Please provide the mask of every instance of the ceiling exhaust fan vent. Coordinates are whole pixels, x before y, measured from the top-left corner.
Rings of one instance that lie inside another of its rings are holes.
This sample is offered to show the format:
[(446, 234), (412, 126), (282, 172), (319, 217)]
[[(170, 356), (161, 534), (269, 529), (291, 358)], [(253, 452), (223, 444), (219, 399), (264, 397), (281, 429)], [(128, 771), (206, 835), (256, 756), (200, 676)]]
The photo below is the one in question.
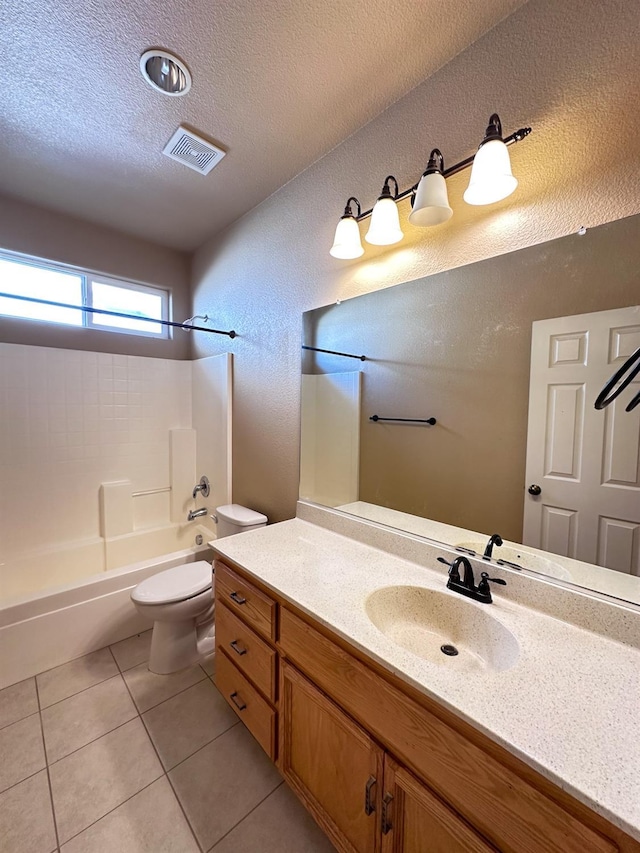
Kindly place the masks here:
[(181, 125), (171, 138), (163, 150), (163, 154), (187, 166), (203, 175), (207, 175), (227, 153)]

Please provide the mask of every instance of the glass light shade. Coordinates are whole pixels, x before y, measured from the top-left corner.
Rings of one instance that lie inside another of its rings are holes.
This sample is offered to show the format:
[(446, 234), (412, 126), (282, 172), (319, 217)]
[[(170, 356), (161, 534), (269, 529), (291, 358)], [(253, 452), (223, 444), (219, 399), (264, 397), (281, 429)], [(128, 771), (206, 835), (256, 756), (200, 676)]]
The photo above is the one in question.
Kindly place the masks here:
[(518, 181), (512, 174), (509, 155), (507, 147), (501, 139), (493, 139), (481, 145), (476, 154), (473, 162), (469, 185), (464, 193), (463, 198), (468, 204), (477, 205), (486, 205), (502, 200), (511, 194), (517, 187)]
[(364, 249), (361, 242), (359, 226), (355, 218), (350, 216), (346, 216), (341, 218), (337, 226), (333, 245), (330, 250), (330, 254), (334, 257), (340, 259), (354, 259), (363, 255)]
[(445, 177), (438, 172), (432, 172), (423, 176), (418, 186), (413, 208), (408, 218), (412, 225), (423, 227), (436, 225), (445, 222), (452, 216), (453, 212), (449, 205)]
[(396, 202), (389, 196), (378, 199), (373, 209), (370, 226), (365, 238), (368, 243), (375, 245), (391, 245), (401, 241), (404, 235), (400, 227), (399, 216)]

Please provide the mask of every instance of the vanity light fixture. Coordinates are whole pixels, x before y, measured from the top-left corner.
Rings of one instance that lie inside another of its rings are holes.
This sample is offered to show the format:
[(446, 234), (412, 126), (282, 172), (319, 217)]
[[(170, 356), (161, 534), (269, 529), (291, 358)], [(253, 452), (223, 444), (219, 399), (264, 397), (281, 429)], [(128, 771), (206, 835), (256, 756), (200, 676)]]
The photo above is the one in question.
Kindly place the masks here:
[(361, 216), (361, 209), (360, 204), (355, 197), (350, 197), (345, 206), (344, 213), (339, 222), (336, 229), (333, 246), (330, 250), (330, 254), (334, 257), (340, 259), (354, 259), (360, 257), (364, 252), (360, 237), (360, 233), (357, 220), (353, 213), (351, 206), (352, 201), (357, 207), (357, 216)]
[[(375, 245), (391, 245), (401, 241), (404, 235), (400, 227), (399, 215), (396, 202), (399, 190), (396, 178), (391, 175), (386, 178), (380, 195), (373, 209), (371, 216), (371, 223), (365, 239), (368, 243)], [(393, 196), (390, 187), (390, 181), (396, 186)]]
[[(520, 141), (531, 133), (531, 127), (523, 127), (503, 139), (500, 117), (494, 113), (490, 118), (484, 137), (476, 153), (445, 170), (442, 152), (435, 147), (431, 152), (426, 169), (418, 183), (400, 192), (395, 176), (386, 177), (381, 194), (373, 208), (362, 212), (360, 203), (354, 195), (348, 199), (343, 216), (339, 222), (330, 254), (334, 257), (347, 260), (360, 257), (364, 252), (357, 223), (371, 217), (371, 223), (365, 238), (367, 242), (376, 245), (393, 245), (404, 237), (400, 226), (397, 203), (408, 197), (412, 198), (412, 210), (408, 217), (411, 224), (421, 227), (428, 227), (446, 222), (453, 214), (448, 199), (445, 179), (472, 166), (469, 185), (463, 196), (466, 202), (473, 205), (491, 204), (507, 197), (516, 189), (518, 182), (511, 170), (508, 146)], [(353, 214), (352, 204), (357, 207), (357, 215)], [(395, 186), (392, 194), (391, 183)]]
[(469, 185), (463, 195), (464, 200), (470, 205), (484, 205), (494, 203), (507, 197), (516, 190), (518, 182), (512, 173), (508, 150), (502, 138), (502, 128), (498, 114), (493, 114), (490, 118), (488, 127), (485, 132), (485, 136), (479, 147), (473, 162)]
[(427, 167), (418, 185), (412, 210), (408, 217), (411, 224), (423, 227), (440, 224), (448, 220), (454, 212), (449, 205), (448, 196), (444, 174), (444, 161), (443, 156), (439, 149), (432, 149)]

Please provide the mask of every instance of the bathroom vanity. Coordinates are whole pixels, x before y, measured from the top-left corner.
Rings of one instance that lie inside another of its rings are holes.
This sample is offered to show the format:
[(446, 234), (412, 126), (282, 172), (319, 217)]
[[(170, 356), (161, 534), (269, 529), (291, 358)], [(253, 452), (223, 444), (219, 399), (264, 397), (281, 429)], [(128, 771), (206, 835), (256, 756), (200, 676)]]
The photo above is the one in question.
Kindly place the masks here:
[[(497, 851), (508, 853), (592, 853), (640, 851), (640, 611), (499, 570), (508, 586), (496, 588), (492, 605), (470, 601), (446, 589), (447, 571), (435, 559), (448, 551), (409, 535), (386, 531), (377, 525), (298, 505), (315, 523), (300, 518), (212, 544), (216, 553), (216, 684), (338, 849), (363, 853)], [(439, 647), (453, 643), (460, 654), (447, 657)]]

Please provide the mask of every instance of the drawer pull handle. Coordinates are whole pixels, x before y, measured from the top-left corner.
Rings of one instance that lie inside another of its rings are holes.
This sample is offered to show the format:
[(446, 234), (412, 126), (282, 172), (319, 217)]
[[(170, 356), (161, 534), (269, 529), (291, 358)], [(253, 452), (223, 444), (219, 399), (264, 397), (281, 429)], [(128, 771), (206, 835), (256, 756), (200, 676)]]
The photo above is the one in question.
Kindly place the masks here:
[(242, 597), (239, 593), (234, 591), (230, 594), (230, 598), (236, 603), (239, 605), (242, 605), (246, 603), (246, 598)]
[(377, 782), (376, 778), (374, 776), (370, 776), (366, 784), (365, 791), (365, 806), (364, 810), (366, 815), (371, 815), (375, 811), (375, 807), (372, 796), (372, 790)]
[(239, 640), (235, 640), (230, 642), (231, 647), (237, 654), (241, 656), (247, 654), (247, 649), (243, 648), (238, 645)]
[(245, 702), (239, 697), (237, 691), (230, 694), (230, 698), (234, 705), (241, 711), (247, 707)]
[(382, 834), (386, 835), (393, 827), (390, 814), (391, 808), (391, 804), (394, 796), (387, 792), (383, 798), (382, 815), (381, 824)]

